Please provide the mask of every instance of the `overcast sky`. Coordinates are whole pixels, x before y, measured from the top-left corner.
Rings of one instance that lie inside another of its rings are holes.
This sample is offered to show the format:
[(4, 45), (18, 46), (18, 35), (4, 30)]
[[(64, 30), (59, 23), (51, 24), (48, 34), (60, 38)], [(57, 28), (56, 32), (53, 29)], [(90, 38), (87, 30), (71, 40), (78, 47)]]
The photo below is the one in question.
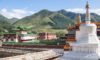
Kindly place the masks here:
[[(6, 17), (11, 18), (15, 17), (18, 18), (22, 18), (29, 15), (34, 14), (34, 13), (39, 11), (43, 9), (47, 9), (52, 11), (56, 11), (59, 10), (64, 9), (68, 11), (83, 13), (85, 12), (85, 5), (87, 0), (0, 0), (0, 13)], [(96, 13), (100, 15), (100, 0), (88, 0), (90, 4), (91, 8), (91, 12), (92, 12)]]

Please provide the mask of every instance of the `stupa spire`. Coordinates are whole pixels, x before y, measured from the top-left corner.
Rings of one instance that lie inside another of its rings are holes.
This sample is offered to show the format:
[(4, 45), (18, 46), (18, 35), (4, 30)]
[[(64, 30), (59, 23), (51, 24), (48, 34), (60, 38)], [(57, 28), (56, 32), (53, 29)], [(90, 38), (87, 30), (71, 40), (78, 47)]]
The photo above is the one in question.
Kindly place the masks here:
[(86, 17), (85, 21), (86, 23), (90, 23), (91, 18), (90, 17), (90, 12), (89, 8), (90, 10), (90, 6), (87, 0), (86, 9)]

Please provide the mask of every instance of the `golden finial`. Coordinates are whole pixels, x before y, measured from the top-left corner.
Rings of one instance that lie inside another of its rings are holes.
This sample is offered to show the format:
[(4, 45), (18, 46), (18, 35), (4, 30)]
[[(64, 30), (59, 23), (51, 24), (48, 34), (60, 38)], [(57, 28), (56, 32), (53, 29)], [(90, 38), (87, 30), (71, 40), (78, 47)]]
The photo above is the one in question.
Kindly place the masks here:
[(90, 8), (89, 3), (87, 0), (86, 7), (86, 8)]
[(81, 17), (79, 13), (77, 16), (77, 24), (80, 24), (81, 22)]

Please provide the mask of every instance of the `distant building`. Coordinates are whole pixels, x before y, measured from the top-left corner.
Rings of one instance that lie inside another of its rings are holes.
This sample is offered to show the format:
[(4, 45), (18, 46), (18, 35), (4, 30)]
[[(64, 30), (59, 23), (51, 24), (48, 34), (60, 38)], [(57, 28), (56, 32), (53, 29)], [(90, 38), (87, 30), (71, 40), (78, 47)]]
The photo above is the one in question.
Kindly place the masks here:
[(16, 34), (4, 34), (3, 41), (4, 42), (12, 42), (10, 41), (17, 42), (29, 42), (37, 38), (36, 35), (30, 34), (28, 34), (26, 30), (18, 30), (20, 31), (17, 30), (18, 33)]
[(20, 35), (20, 42), (30, 42), (35, 39), (36, 39), (36, 35), (31, 34), (27, 34), (29, 33), (25, 30), (21, 30), (19, 31)]
[(32, 40), (36, 39), (36, 35), (30, 34), (21, 34), (20, 37), (20, 41), (23, 42), (32, 42)]
[(12, 41), (19, 42), (19, 38), (20, 36), (16, 34), (4, 34), (3, 41), (4, 42), (11, 42)]
[(45, 40), (50, 40), (57, 39), (57, 35), (53, 33), (39, 33), (38, 35), (38, 39)]

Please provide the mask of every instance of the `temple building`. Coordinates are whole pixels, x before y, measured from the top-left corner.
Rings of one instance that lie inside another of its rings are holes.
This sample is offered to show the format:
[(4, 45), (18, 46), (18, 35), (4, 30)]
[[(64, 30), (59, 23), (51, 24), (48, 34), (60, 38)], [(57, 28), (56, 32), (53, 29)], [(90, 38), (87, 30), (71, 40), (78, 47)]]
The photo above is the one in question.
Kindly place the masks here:
[(29, 34), (26, 30), (16, 30), (16, 33), (10, 34), (4, 34), (3, 38), (3, 42), (30, 42), (38, 38), (37, 37), (37, 36), (33, 34)]
[(15, 42), (19, 42), (19, 40), (20, 36), (17, 34), (4, 34), (3, 37), (3, 42), (11, 42), (11, 41)]
[(38, 35), (38, 39), (43, 40), (52, 40), (57, 39), (57, 35), (55, 33), (43, 32), (44, 33), (39, 33)]
[[(80, 16), (78, 16), (78, 20), (79, 19), (78, 22), (78, 24), (74, 27), (72, 27), (76, 30), (75, 34), (75, 38), (73, 38), (73, 44), (72, 41), (68, 40), (68, 42), (72, 48), (72, 51), (66, 51), (68, 52), (65, 51), (63, 56), (62, 56), (60, 60), (100, 60), (100, 41), (97, 35), (99, 34), (97, 34), (98, 28), (97, 29), (98, 25), (97, 23), (93, 23), (91, 22), (91, 18), (89, 9), (90, 7), (88, 2), (87, 1), (86, 8), (86, 13), (85, 22), (83, 23), (82, 24), (80, 20), (79, 22), (80, 18)], [(73, 35), (72, 37), (74, 37)]]
[(37, 38), (37, 36), (33, 34), (29, 34), (26, 32), (22, 32), (20, 35), (20, 42), (31, 42)]

